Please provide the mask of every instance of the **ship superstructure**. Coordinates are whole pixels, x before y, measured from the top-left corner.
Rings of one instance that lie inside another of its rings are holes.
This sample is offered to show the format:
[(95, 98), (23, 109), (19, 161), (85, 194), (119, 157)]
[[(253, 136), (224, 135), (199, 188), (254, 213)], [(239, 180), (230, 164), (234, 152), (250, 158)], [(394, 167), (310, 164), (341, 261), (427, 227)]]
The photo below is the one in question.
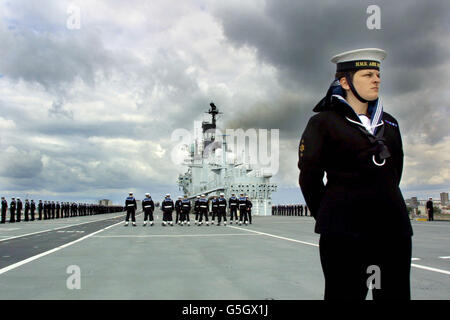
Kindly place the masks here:
[(181, 190), (191, 199), (195, 198), (198, 195), (204, 194), (210, 197), (215, 195), (219, 196), (223, 192), (227, 201), (234, 192), (238, 198), (241, 193), (248, 195), (253, 205), (252, 210), (252, 214), (259, 215), (271, 215), (272, 200), (271, 199), (271, 193), (276, 191), (278, 185), (270, 182), (272, 174), (257, 166), (238, 159), (237, 155), (230, 154), (227, 145), (227, 140), (224, 135), (221, 137), (216, 137), (216, 116), (220, 113), (217, 107), (212, 102), (207, 113), (211, 116), (211, 122), (203, 121), (201, 128), (201, 135), (193, 141), (189, 147), (189, 155), (184, 163), (188, 168), (187, 172), (179, 175), (178, 184)]

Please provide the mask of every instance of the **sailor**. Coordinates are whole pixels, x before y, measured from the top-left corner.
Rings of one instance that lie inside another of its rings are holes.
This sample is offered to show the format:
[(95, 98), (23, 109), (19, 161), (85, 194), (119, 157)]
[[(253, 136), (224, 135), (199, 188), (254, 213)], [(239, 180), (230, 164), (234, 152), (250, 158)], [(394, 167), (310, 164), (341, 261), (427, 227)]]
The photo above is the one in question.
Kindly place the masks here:
[(144, 222), (143, 226), (146, 226), (147, 222), (148, 219), (150, 223), (150, 226), (153, 226), (154, 222), (153, 214), (155, 206), (154, 207), (154, 203), (149, 193), (146, 193), (145, 196), (146, 196), (142, 202), (142, 208), (144, 212)]
[(10, 204), (10, 221), (8, 222), (12, 223), (15, 223), (16, 205), (16, 203), (15, 198), (12, 198), (12, 200)]
[(184, 195), (184, 197), (181, 204), (181, 225), (183, 225), (185, 224), (189, 226), (190, 224), (189, 214), (191, 209), (191, 203), (189, 199), (187, 199), (187, 195)]
[(426, 211), (428, 215), (428, 221), (434, 221), (434, 211), (433, 204), (431, 196), (428, 201), (426, 203)]
[(54, 201), (52, 201), (51, 204), (51, 219), (55, 219), (55, 217), (56, 205)]
[(252, 203), (249, 198), (250, 197), (246, 196), (247, 202), (246, 201), (247, 210), (247, 214), (249, 222), (249, 224), (252, 224), (252, 217), (251, 213)]
[(38, 207), (38, 220), (42, 220), (43, 214), (43, 204), (42, 200), (39, 200)]
[(6, 224), (6, 217), (8, 206), (8, 204), (5, 198), (6, 197), (1, 197), (1, 218), (0, 223), (4, 224), (5, 222)]
[(232, 195), (229, 200), (230, 221), (230, 224), (234, 223), (233, 222), (233, 216), (237, 224), (238, 221), (238, 217), (237, 213), (238, 205), (238, 199), (235, 195), (235, 193), (232, 193)]
[(23, 207), (22, 201), (21, 201), (19, 197), (18, 196), (16, 203), (16, 222), (20, 222), (21, 220), (21, 215)]
[(28, 199), (25, 199), (25, 206), (24, 217), (24, 221), (29, 221), (29, 214), (30, 208), (30, 204)]
[(34, 221), (35, 219), (35, 215), (36, 205), (33, 199), (32, 198), (30, 205), (31, 221)]
[[(61, 206), (58, 200), (56, 203), (56, 218), (59, 219), (60, 217)], [(61, 216), (62, 218), (62, 215)]]
[(133, 192), (129, 192), (129, 196), (126, 199), (125, 203), (125, 207), (127, 212), (125, 221), (125, 226), (128, 226), (130, 217), (131, 215), (132, 225), (135, 226), (136, 226), (135, 219), (135, 211), (137, 208), (137, 204), (135, 199), (133, 196)]
[(200, 212), (199, 205), (200, 196), (196, 196), (196, 199), (194, 203), (195, 222), (196, 226), (198, 223), (199, 216)]
[(209, 224), (208, 219), (208, 208), (209, 206), (208, 201), (206, 198), (205, 194), (202, 194), (200, 199), (199, 200), (199, 205), (198, 203), (199, 209), (199, 215), (200, 213), (199, 224), (197, 225), (201, 226), (202, 224), (203, 216), (205, 216), (205, 223), (208, 227)]
[[(365, 300), (368, 290), (369, 267), (375, 266), (379, 267), (380, 285), (372, 289), (373, 299), (410, 299), (411, 236), (412, 230), (402, 193), (399, 188), (403, 165), (402, 141), (397, 120), (384, 111), (378, 93), (380, 82), (380, 64), (386, 54), (383, 50), (370, 48), (350, 51), (335, 56), (331, 59), (337, 66), (335, 78), (326, 95), (313, 110), (318, 113), (310, 118), (299, 144), (299, 183), (308, 207), (316, 221), (315, 232), (320, 234), (319, 249), (322, 267), (325, 278), (325, 299), (348, 299)], [(379, 218), (380, 213), (389, 217), (389, 221)], [(326, 171), (327, 183), (322, 182)]]
[(224, 193), (220, 193), (220, 198), (217, 200), (218, 204), (218, 224), (216, 225), (220, 226), (221, 222), (222, 217), (223, 218), (224, 224), (225, 227), (227, 222), (226, 215), (227, 201), (226, 201)]
[(239, 214), (239, 225), (242, 225), (242, 221), (244, 220), (244, 224), (247, 225), (248, 220), (247, 213), (247, 199), (244, 194), (245, 193), (241, 193), (239, 199), (238, 198)]
[(165, 226), (166, 226), (167, 223), (173, 226), (172, 213), (174, 209), (174, 203), (172, 199), (170, 198), (170, 194), (166, 194), (165, 197), (165, 199), (163, 200), (161, 205), (163, 213), (163, 220), (162, 225)]
[(175, 224), (181, 224), (181, 207), (182, 197), (180, 196), (178, 196), (178, 198), (175, 203), (176, 219)]
[(212, 213), (212, 215), (211, 224), (214, 225), (216, 216), (218, 215), (218, 197), (215, 195), (211, 201)]

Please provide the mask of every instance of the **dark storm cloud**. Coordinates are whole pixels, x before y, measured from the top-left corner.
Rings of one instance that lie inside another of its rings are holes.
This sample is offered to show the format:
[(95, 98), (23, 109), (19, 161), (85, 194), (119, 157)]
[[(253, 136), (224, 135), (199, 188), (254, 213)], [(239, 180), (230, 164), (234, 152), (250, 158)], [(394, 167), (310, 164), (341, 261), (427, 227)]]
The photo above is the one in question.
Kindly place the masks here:
[[(288, 131), (294, 129), (291, 121), (281, 121), (279, 113), (290, 114), (295, 103), (299, 114), (305, 115), (325, 93), (335, 71), (335, 65), (330, 62), (330, 57), (342, 51), (366, 47), (379, 47), (385, 49), (388, 55), (382, 67), (383, 78), (389, 79), (382, 85), (385, 96), (401, 94), (424, 90), (449, 79), (445, 72), (439, 71), (439, 67), (449, 63), (448, 48), (449, 42), (448, 38), (450, 3), (446, 1), (409, 1), (405, 2), (383, 1), (293, 1), (282, 1), (268, 0), (260, 10), (248, 9), (224, 4), (215, 9), (215, 14), (221, 22), (227, 39), (238, 47), (247, 46), (256, 48), (259, 59), (276, 67), (278, 71), (278, 80), (285, 89), (299, 94), (298, 100), (287, 104), (281, 102), (270, 109), (273, 116), (268, 111), (262, 112), (270, 122), (262, 121), (269, 127), (279, 126)], [(369, 30), (366, 26), (366, 21), (369, 15), (366, 11), (367, 6), (377, 4), (381, 10), (381, 30)], [(246, 126), (255, 127), (260, 121), (260, 117), (251, 117), (252, 107), (247, 114), (240, 114), (241, 118), (249, 117)], [(420, 109), (411, 110), (416, 116), (416, 120), (422, 116)], [(302, 92), (308, 92), (308, 99), (301, 97)], [(311, 95), (316, 97), (316, 101), (312, 102)]]

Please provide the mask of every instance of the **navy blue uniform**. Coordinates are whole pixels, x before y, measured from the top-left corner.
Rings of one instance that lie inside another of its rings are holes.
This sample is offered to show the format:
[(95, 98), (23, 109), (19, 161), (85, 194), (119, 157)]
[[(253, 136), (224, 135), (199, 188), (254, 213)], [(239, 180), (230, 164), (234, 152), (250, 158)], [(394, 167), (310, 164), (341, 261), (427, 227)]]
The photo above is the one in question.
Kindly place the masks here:
[(142, 200), (142, 208), (144, 212), (144, 222), (148, 220), (148, 221), (153, 222), (154, 218), (153, 217), (154, 207), (154, 203), (151, 197), (147, 197)]
[(189, 199), (183, 199), (181, 202), (181, 217), (180, 219), (182, 223), (186, 221), (186, 222), (190, 222), (189, 215), (191, 208), (191, 203)]
[(230, 223), (232, 223), (234, 216), (234, 221), (235, 219), (237, 223), (238, 217), (237, 213), (238, 205), (238, 198), (234, 196), (230, 197), (229, 201), (230, 219)]
[(163, 200), (161, 205), (163, 213), (163, 222), (172, 222), (172, 213), (174, 209), (174, 204), (173, 200), (169, 197)]
[(227, 202), (225, 198), (221, 197), (217, 199), (218, 207), (218, 224), (219, 226), (223, 217), (224, 222), (226, 223), (227, 221), (226, 216), (226, 212)]
[(134, 197), (127, 197), (125, 203), (126, 210), (127, 212), (125, 221), (128, 222), (130, 218), (130, 215), (133, 223), (135, 222), (135, 210), (137, 209), (137, 205), (136, 201)]

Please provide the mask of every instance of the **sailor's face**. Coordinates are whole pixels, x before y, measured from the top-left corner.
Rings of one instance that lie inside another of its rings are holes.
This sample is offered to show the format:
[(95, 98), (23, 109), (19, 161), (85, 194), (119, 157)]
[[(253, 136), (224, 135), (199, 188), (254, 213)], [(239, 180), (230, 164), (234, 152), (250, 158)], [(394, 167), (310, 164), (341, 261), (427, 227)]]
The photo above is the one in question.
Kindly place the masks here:
[(353, 83), (354, 87), (361, 97), (369, 101), (372, 101), (378, 98), (380, 81), (380, 72), (375, 69), (362, 69), (364, 70), (359, 70), (354, 74)]

